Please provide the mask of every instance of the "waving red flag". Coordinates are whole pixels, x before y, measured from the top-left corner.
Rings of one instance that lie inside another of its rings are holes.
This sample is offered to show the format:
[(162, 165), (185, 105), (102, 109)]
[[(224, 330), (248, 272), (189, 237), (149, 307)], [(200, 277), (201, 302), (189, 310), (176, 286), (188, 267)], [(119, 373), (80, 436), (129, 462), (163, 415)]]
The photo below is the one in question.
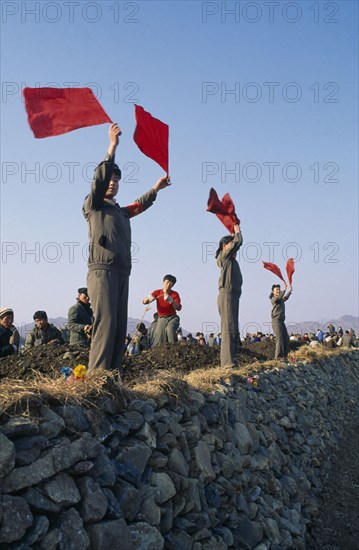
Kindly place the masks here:
[(156, 162), (165, 170), (167, 175), (169, 172), (169, 155), (168, 151), (169, 147), (169, 126), (158, 119), (153, 117), (150, 113), (146, 112), (143, 107), (136, 105), (135, 106), (136, 128), (134, 134), (134, 141), (142, 152), (147, 156)]
[(97, 100), (90, 88), (25, 88), (23, 92), (29, 124), (36, 138), (43, 138), (63, 134), (79, 128), (111, 122), (111, 120)]
[(291, 286), (292, 282), (292, 276), (295, 271), (294, 263), (294, 259), (293, 258), (289, 258), (286, 265), (286, 270), (288, 278), (289, 283)]
[(229, 194), (225, 194), (221, 201), (220, 201), (216, 192), (213, 188), (211, 188), (207, 205), (207, 211), (216, 214), (216, 215), (224, 225), (231, 235), (233, 233), (233, 229), (234, 224), (239, 224), (239, 220), (235, 212), (234, 204)]
[(274, 263), (266, 262), (262, 261), (263, 265), (264, 268), (272, 272), (276, 275), (284, 282), (286, 282), (285, 281), (281, 273), (281, 271), (279, 267), (275, 264)]

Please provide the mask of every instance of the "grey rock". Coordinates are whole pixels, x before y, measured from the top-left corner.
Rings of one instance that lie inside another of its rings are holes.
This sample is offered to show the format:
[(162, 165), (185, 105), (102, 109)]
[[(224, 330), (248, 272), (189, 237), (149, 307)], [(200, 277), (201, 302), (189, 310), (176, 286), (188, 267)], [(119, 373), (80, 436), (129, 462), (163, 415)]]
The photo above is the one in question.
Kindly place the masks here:
[(31, 487), (25, 492), (24, 497), (33, 510), (39, 513), (58, 513), (61, 509), (61, 505), (55, 503), (44, 495), (40, 489)]
[(119, 451), (118, 455), (116, 457), (116, 461), (121, 463), (128, 464), (138, 470), (142, 474), (151, 455), (151, 450), (149, 446), (142, 442), (134, 439), (127, 439), (123, 444)]
[(149, 422), (144, 422), (144, 423), (140, 429), (136, 434), (136, 438), (146, 443), (151, 449), (155, 449), (157, 445), (157, 437), (155, 432), (148, 423)]
[(113, 521), (103, 521), (103, 522), (86, 526), (86, 531), (91, 541), (91, 550), (103, 550), (109, 548), (116, 550), (137, 550), (133, 543), (131, 533), (126, 523), (123, 519), (118, 519)]
[(74, 464), (86, 458), (95, 456), (97, 453), (97, 443), (89, 434), (85, 433), (82, 437), (69, 444), (61, 445), (44, 452), (42, 457), (28, 466), (20, 467), (13, 470), (3, 479), (3, 493), (11, 493), (27, 487), (35, 485), (63, 470), (70, 468)]
[(10, 439), (13, 439), (17, 437), (29, 435), (34, 435), (39, 433), (39, 425), (32, 420), (24, 417), (13, 417), (5, 424), (1, 426), (1, 432)]
[(176, 490), (173, 482), (169, 476), (166, 473), (162, 472), (157, 473), (153, 472), (151, 476), (150, 482), (152, 486), (158, 488), (157, 504), (162, 504), (166, 502), (176, 494)]
[(192, 537), (184, 531), (182, 531), (170, 537), (164, 537), (169, 539), (171, 545), (170, 548), (172, 548), (176, 550), (190, 550), (193, 548), (193, 544)]
[(189, 468), (188, 464), (183, 455), (177, 448), (171, 449), (170, 455), (168, 461), (168, 468), (173, 471), (187, 478), (189, 474)]
[(252, 451), (253, 447), (253, 442), (249, 432), (244, 423), (236, 422), (234, 426), (236, 440), (236, 444), (242, 456), (243, 455), (247, 455)]
[(11, 441), (4, 435), (0, 431), (0, 478), (6, 476), (13, 468), (15, 464), (15, 448), (13, 442)]
[(151, 456), (148, 462), (148, 465), (155, 469), (160, 469), (165, 468), (168, 462), (168, 457), (161, 453), (157, 451), (154, 451)]
[(24, 543), (29, 545), (31, 547), (35, 543), (39, 542), (44, 538), (48, 531), (49, 525), (49, 519), (45, 516), (35, 516), (34, 521), (32, 527), (28, 531), (24, 540)]
[[(111, 417), (111, 424), (114, 431), (120, 438), (124, 438), (128, 436), (128, 435), (131, 430), (131, 425), (126, 416), (127, 415), (116, 415), (113, 417)], [(143, 423), (143, 419), (141, 415), (140, 415), (142, 419), (142, 423)]]
[(111, 487), (115, 484), (116, 480), (116, 469), (115, 465), (108, 455), (104, 446), (100, 445), (98, 451), (97, 456), (93, 460), (93, 468), (88, 471), (88, 476), (91, 477), (103, 487)]
[(27, 465), (33, 462), (38, 459), (42, 451), (50, 445), (47, 438), (43, 436), (39, 435), (32, 435), (18, 438), (14, 440), (14, 442), (16, 453), (16, 465), (20, 466)]
[(266, 525), (265, 532), (270, 541), (274, 543), (279, 543), (280, 541), (280, 533), (279, 528), (276, 521), (274, 519), (270, 518), (266, 518), (265, 523), (266, 521)]
[(58, 546), (59, 550), (86, 550), (90, 545), (90, 540), (83, 526), (83, 522), (80, 515), (76, 509), (71, 508), (61, 514), (58, 521), (58, 527), (61, 534), (61, 539)]
[(239, 518), (238, 527), (235, 531), (235, 538), (244, 549), (248, 550), (252, 550), (258, 544), (262, 541), (263, 535), (263, 531), (259, 524), (248, 519), (249, 518)]
[(160, 525), (161, 519), (161, 509), (156, 503), (156, 499), (158, 498), (158, 494), (159, 490), (153, 487), (146, 487), (142, 496), (142, 501), (141, 512), (137, 515), (138, 519), (147, 523), (151, 525)]
[(123, 514), (119, 503), (117, 499), (111, 489), (106, 488), (102, 488), (103, 493), (107, 499), (107, 508), (105, 517), (108, 519), (116, 519), (123, 518)]
[(42, 419), (39, 425), (39, 433), (43, 436), (49, 439), (56, 438), (65, 428), (65, 423), (64, 419), (48, 407), (43, 406), (41, 409), (41, 415)]
[(84, 477), (77, 480), (77, 486), (81, 496), (81, 501), (78, 507), (82, 518), (85, 523), (94, 523), (100, 521), (105, 516), (108, 505), (107, 499), (101, 489), (100, 485), (90, 477)]
[(141, 496), (140, 491), (136, 489), (131, 485), (127, 483), (121, 482), (121, 484), (117, 484), (113, 489), (113, 491), (118, 501), (124, 517), (126, 520), (133, 521), (136, 517), (140, 510), (141, 506)]
[(2, 511), (2, 519), (0, 531), (0, 543), (9, 543), (20, 540), (24, 535), (28, 527), (32, 525), (33, 521), (33, 517), (28, 504), (23, 497), (5, 495), (1, 497), (0, 504)]
[(136, 432), (141, 428), (145, 421), (143, 415), (137, 411), (133, 410), (123, 413), (122, 416), (126, 421), (129, 427), (129, 431), (132, 432)]
[(47, 533), (38, 546), (39, 550), (57, 550), (62, 539), (62, 535), (60, 530), (58, 529), (52, 529)]
[(73, 505), (80, 501), (81, 497), (79, 492), (73, 479), (68, 475), (64, 473), (59, 473), (52, 478), (49, 482), (44, 485), (43, 490), (44, 494), (55, 503), (63, 507), (68, 507)]
[(60, 415), (64, 420), (67, 428), (72, 431), (76, 433), (81, 433), (87, 430), (90, 425), (88, 420), (83, 410), (80, 406), (74, 405), (66, 405), (60, 406), (55, 409), (56, 413)]
[(173, 518), (174, 520), (173, 511), (173, 505), (171, 501), (170, 501), (164, 505), (162, 509), (160, 525), (160, 531), (162, 535), (164, 535), (169, 532), (170, 532), (173, 526)]
[(201, 480), (205, 481), (209, 481), (214, 480), (216, 476), (211, 463), (211, 455), (210, 450), (207, 444), (200, 440), (194, 450), (194, 455), (196, 466), (199, 472), (199, 476)]
[(132, 524), (129, 528), (132, 536), (133, 546), (136, 550), (163, 550), (164, 546), (164, 539), (160, 533), (157, 529), (143, 522)]

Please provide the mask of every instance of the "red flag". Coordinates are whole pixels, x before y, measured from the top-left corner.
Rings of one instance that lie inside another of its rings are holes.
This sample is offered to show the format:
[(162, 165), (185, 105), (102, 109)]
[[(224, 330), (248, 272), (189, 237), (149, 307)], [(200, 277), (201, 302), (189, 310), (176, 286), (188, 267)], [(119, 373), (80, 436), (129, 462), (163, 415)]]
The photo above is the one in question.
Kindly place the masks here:
[(111, 122), (111, 120), (103, 109), (90, 88), (25, 88), (23, 92), (29, 124), (36, 138), (43, 138), (58, 135), (72, 131), (79, 128)]
[(286, 282), (285, 281), (281, 273), (281, 271), (279, 267), (275, 264), (274, 263), (266, 262), (262, 261), (263, 265), (264, 268), (272, 272), (276, 275), (284, 282)]
[(234, 224), (239, 224), (239, 220), (235, 212), (234, 204), (229, 194), (228, 193), (223, 196), (222, 201), (220, 201), (216, 192), (213, 188), (211, 188), (207, 205), (207, 211), (215, 214), (225, 226), (229, 232), (229, 233), (233, 233), (233, 229)]
[(293, 258), (289, 258), (286, 265), (286, 270), (288, 278), (289, 283), (291, 286), (292, 282), (292, 276), (295, 271), (294, 263), (294, 259)]
[(143, 107), (136, 105), (135, 106), (136, 127), (134, 134), (134, 141), (142, 152), (161, 166), (168, 175), (169, 171), (169, 155), (168, 151), (169, 145), (169, 126), (158, 119), (153, 117), (150, 113), (146, 112)]

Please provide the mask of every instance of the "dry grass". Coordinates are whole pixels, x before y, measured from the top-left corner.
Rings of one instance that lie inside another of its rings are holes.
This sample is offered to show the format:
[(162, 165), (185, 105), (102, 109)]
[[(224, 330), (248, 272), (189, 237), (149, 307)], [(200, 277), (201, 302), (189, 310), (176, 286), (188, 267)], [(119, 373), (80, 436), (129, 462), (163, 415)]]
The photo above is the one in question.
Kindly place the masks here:
[(342, 354), (343, 350), (339, 348), (329, 349), (325, 347), (320, 345), (315, 347), (307, 346), (301, 346), (297, 351), (289, 353), (288, 357), (290, 361), (297, 362), (304, 361), (317, 362), (328, 357), (336, 356)]
[[(205, 393), (213, 393), (217, 388), (221, 380), (232, 379), (239, 377), (246, 378), (273, 369), (280, 369), (287, 368), (286, 364), (280, 361), (271, 360), (269, 361), (259, 361), (236, 368), (228, 368), (214, 367), (194, 370), (189, 373), (171, 369), (161, 370), (155, 379), (152, 375), (138, 383), (133, 383), (130, 387), (122, 385), (120, 378), (113, 373), (100, 369), (88, 373), (84, 382), (79, 381), (69, 383), (59, 376), (54, 377), (40, 374), (34, 370), (32, 380), (5, 380), (0, 383), (0, 412), (11, 414), (15, 413), (26, 414), (32, 404), (68, 404), (95, 407), (97, 397), (106, 396), (115, 400), (121, 409), (126, 408), (126, 400), (133, 397), (146, 399), (150, 398), (157, 400), (164, 396), (176, 403), (187, 400), (189, 391), (193, 389)], [(329, 350), (323, 347), (310, 348), (302, 346), (298, 351), (289, 354), (289, 362), (306, 362), (319, 363), (325, 358), (341, 355), (344, 351), (340, 349)], [(350, 369), (353, 378), (358, 381), (358, 373)]]
[(63, 377), (50, 377), (34, 371), (32, 380), (5, 380), (0, 383), (0, 407), (3, 412), (16, 409), (23, 409), (25, 404), (28, 408), (29, 402), (51, 402), (83, 405), (92, 402), (93, 399), (101, 395), (113, 396), (107, 387), (109, 380), (109, 373), (101, 369), (88, 373), (84, 382), (80, 381), (70, 382), (65, 381)]

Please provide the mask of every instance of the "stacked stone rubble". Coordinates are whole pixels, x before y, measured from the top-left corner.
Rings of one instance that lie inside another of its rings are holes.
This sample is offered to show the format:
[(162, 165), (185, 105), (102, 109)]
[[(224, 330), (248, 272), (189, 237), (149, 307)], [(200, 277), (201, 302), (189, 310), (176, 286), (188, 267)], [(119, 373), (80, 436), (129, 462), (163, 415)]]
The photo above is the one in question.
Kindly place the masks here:
[(112, 399), (102, 398), (98, 408), (89, 410), (78, 406), (40, 407), (36, 418), (11, 417), (0, 426), (0, 472), (1, 478), (0, 547), (6, 549), (73, 550), (110, 548), (114, 550), (224, 550), (228, 549), (283, 550), (291, 548), (305, 549), (306, 532), (312, 518), (318, 513), (319, 497), (327, 478), (331, 458), (347, 426), (358, 412), (358, 377), (353, 370), (358, 351), (331, 358), (320, 364), (300, 364), (261, 373), (258, 388), (236, 377), (224, 380), (210, 395), (204, 395), (194, 388), (188, 389), (189, 401), (175, 405), (165, 396), (159, 400), (132, 400), (124, 411), (118, 412)]

